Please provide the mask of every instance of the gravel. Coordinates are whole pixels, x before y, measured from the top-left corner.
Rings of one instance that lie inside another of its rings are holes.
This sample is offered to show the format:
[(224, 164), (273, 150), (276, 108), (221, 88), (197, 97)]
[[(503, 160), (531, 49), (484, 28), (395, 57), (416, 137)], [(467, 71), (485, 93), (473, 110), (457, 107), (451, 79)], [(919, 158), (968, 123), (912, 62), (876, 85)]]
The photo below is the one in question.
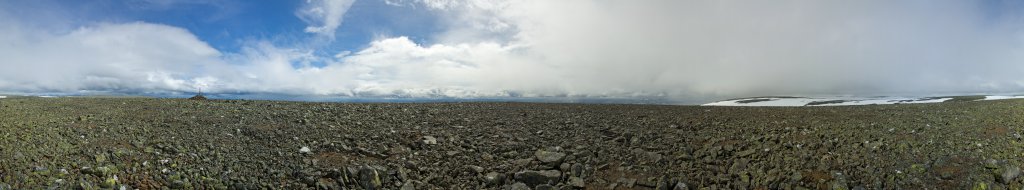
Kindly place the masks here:
[(638, 189), (963, 189), (975, 188), (1022, 189), (1024, 178), (1020, 177), (1024, 143), (1019, 136), (1024, 132), (1024, 100), (1000, 100), (919, 104), (830, 107), (717, 107), (650, 105), (506, 103), (320, 103), (271, 101), (69, 97), (53, 98), (8, 97), (0, 100), (0, 189), (94, 189), (98, 188), (129, 189), (567, 189), (633, 188)]

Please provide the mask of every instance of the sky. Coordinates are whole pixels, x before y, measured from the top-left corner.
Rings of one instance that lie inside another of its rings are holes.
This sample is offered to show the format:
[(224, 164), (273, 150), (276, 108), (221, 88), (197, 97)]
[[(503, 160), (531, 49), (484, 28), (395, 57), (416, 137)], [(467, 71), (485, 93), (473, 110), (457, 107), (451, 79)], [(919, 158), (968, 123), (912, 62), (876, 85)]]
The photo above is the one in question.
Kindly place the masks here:
[(47, 93), (190, 94), (201, 90), (209, 94), (267, 94), (295, 97), (506, 99), (559, 97), (584, 98), (654, 99), (678, 102), (701, 103), (728, 98), (773, 95), (927, 96), (941, 94), (1007, 94), (1024, 92), (1024, 3), (1013, 1), (908, 0), (898, 1), (781, 0), (777, 1), (660, 0), (626, 1), (590, 0), (313, 0), (289, 1), (204, 0), (42, 0), (30, 1), (0, 0), (0, 93), (39, 94)]

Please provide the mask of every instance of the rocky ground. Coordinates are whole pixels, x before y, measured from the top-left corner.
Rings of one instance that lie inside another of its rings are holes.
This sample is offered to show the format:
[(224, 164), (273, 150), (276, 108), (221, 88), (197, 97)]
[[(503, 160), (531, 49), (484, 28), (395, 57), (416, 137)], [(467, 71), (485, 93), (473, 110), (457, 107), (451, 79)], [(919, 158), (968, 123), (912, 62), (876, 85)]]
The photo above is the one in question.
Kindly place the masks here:
[(130, 98), (45, 98), (11, 97), (0, 100), (0, 189), (448, 189), (970, 189), (1021, 189), (1024, 177), (1019, 177), (1024, 151), (1021, 135), (1024, 124), (1024, 100), (1005, 100), (925, 104), (822, 107), (735, 107), (506, 103), (317, 103), (258, 101)]

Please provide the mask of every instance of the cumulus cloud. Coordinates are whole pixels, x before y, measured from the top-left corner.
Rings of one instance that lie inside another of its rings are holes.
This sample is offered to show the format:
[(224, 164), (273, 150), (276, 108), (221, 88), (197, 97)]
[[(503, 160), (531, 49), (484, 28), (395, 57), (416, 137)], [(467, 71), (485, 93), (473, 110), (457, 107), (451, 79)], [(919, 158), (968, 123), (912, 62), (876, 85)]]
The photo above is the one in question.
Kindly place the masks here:
[(120, 92), (135, 92), (158, 89), (163, 90), (183, 90), (192, 91), (194, 87), (189, 80), (199, 75), (206, 64), (218, 62), (220, 53), (185, 30), (170, 26), (137, 22), (118, 24), (100, 24), (93, 26), (83, 27), (64, 33), (53, 33), (24, 27), (11, 23), (0, 26), (0, 32), (5, 34), (0, 40), (0, 70), (0, 90), (18, 92), (74, 92), (84, 90), (96, 90)]
[[(227, 61), (245, 64), (225, 64), (210, 70), (226, 72), (213, 74), (220, 77), (207, 83), (214, 92), (226, 92), (267, 93), (301, 95), (324, 95), (385, 97), (485, 97), (532, 96), (527, 89), (540, 90), (548, 85), (535, 85), (554, 79), (540, 73), (545, 71), (527, 71), (516, 65), (523, 61), (509, 60), (515, 54), (516, 48), (489, 43), (421, 46), (403, 36), (375, 41), (361, 51), (336, 57), (317, 57), (306, 51), (277, 47), (265, 42), (248, 47), (241, 53), (228, 56)], [(325, 62), (324, 66), (317, 67), (301, 63), (314, 61)]]
[[(324, 57), (312, 52), (323, 50), (287, 47), (257, 41), (245, 46), (241, 52), (220, 53), (180, 28), (158, 24), (138, 23), (106, 24), (83, 27), (67, 33), (42, 33), (12, 25), (0, 27), (5, 36), (0, 36), (0, 67), (25, 69), (0, 71), (0, 89), (18, 91), (59, 91), (128, 89), (184, 91), (201, 86), (211, 92), (346, 96), (457, 97), (655, 97), (693, 102), (740, 96), (841, 94), (864, 95), (928, 95), (946, 93), (1000, 93), (1024, 91), (1024, 41), (1022, 15), (971, 1), (783, 1), (749, 2), (652, 0), (647, 1), (416, 0), (387, 2), (399, 6), (412, 5), (438, 12), (447, 29), (433, 36), (431, 44), (417, 43), (403, 36), (381, 37), (360, 50)], [(321, 36), (332, 36), (352, 1), (311, 1), (297, 13), (311, 25), (305, 31)]]
[(355, 0), (307, 0), (305, 5), (295, 14), (309, 25), (305, 28), (305, 32), (313, 33), (333, 39), (336, 29), (342, 25), (343, 17)]

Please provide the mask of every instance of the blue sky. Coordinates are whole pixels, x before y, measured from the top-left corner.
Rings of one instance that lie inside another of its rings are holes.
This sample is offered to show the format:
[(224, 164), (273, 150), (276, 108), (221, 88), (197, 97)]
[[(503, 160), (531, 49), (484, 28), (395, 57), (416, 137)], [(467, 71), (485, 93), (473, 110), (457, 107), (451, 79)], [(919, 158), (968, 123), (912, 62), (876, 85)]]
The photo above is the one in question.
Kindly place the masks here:
[(461, 99), (570, 98), (661, 99), (693, 103), (727, 98), (768, 95), (878, 95), (997, 94), (1024, 92), (1024, 15), (1019, 1), (804, 1), (738, 2), (655, 0), (648, 1), (536, 0), (321, 0), (297, 1), (188, 0), (0, 1), (0, 67), (13, 69), (0, 70), (0, 93), (34, 94), (43, 93), (189, 94), (201, 88), (210, 93), (355, 98), (428, 98)]
[(408, 6), (394, 6), (378, 0), (356, 1), (344, 16), (344, 27), (339, 27), (335, 34), (337, 40), (319, 43), (305, 34), (303, 29), (306, 25), (292, 10), (300, 9), (304, 1), (184, 0), (134, 0), (130, 1), (114, 0), (80, 1), (56, 0), (44, 0), (40, 1), (14, 1), (4, 2), (7, 6), (25, 8), (9, 9), (19, 15), (34, 17), (41, 11), (58, 19), (69, 19), (66, 24), (73, 26), (89, 25), (99, 22), (127, 22), (138, 21), (170, 25), (186, 29), (218, 50), (237, 53), (247, 40), (260, 39), (284, 46), (315, 44), (317, 52), (357, 51), (363, 48), (375, 38), (395, 36), (406, 36), (418, 43), (431, 43), (430, 37), (442, 29), (436, 14), (422, 7)]

